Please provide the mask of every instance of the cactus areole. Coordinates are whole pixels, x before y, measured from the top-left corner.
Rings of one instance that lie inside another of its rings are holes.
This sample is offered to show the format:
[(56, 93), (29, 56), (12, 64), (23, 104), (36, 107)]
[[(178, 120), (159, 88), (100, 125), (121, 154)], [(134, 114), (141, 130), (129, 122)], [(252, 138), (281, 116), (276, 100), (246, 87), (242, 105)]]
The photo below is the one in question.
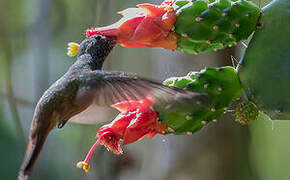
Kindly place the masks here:
[(248, 46), (241, 63), (238, 74), (249, 99), (255, 103), (261, 111), (263, 111), (273, 119), (278, 119), (282, 120), (285, 119), (290, 120), (290, 53), (289, 49), (290, 33), (290, 28), (289, 24), (290, 20), (290, 0), (277, 0), (274, 1), (263, 9), (263, 14), (261, 20), (263, 24), (263, 28), (257, 30)]
[(89, 37), (95, 34), (99, 34), (116, 38), (117, 43), (125, 47), (160, 47), (172, 50), (180, 50), (191, 54), (195, 54), (214, 50), (214, 51), (235, 45), (242, 39), (247, 39), (256, 28), (260, 14), (260, 9), (254, 4), (246, 0), (230, 1), (232, 0), (220, 0), (216, 1), (210, 0), (165, 0), (161, 5), (145, 4), (138, 4), (136, 8), (129, 8), (118, 13), (124, 16), (116, 23), (106, 27), (91, 28), (86, 31), (86, 36)]

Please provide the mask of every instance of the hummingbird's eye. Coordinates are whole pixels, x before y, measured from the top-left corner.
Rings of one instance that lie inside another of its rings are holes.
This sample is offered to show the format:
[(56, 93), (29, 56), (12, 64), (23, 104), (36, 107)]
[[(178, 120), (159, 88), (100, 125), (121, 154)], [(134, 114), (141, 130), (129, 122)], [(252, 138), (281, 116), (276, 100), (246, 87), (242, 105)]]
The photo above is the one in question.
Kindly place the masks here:
[(104, 37), (101, 35), (93, 35), (93, 38), (97, 40), (100, 40)]

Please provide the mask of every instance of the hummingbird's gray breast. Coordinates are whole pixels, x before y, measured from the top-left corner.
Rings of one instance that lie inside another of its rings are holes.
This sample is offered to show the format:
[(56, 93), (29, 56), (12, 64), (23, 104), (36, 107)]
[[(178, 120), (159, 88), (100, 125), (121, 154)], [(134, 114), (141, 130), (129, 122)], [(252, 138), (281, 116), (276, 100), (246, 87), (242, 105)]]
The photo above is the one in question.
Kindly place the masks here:
[(80, 104), (76, 102), (76, 98), (81, 83), (79, 77), (75, 74), (71, 73), (67, 73), (57, 81), (53, 84), (50, 87), (43, 95), (37, 105), (35, 115), (38, 115), (40, 119), (54, 119), (56, 123), (64, 123), (71, 117), (87, 108), (88, 105), (84, 104)]

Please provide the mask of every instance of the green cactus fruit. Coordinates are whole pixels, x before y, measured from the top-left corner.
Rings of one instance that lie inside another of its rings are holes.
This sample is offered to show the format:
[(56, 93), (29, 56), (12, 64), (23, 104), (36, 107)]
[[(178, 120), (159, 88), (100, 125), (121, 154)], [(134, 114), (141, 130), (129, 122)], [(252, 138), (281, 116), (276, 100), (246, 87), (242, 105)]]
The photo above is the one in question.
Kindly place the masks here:
[(192, 133), (199, 130), (208, 122), (215, 120), (221, 116), (230, 106), (233, 101), (241, 96), (242, 90), (236, 71), (233, 67), (221, 67), (219, 68), (208, 68), (199, 72), (192, 72), (183, 77), (178, 77), (170, 78), (164, 81), (164, 84), (180, 88), (184, 88), (196, 92), (203, 93), (205, 97), (197, 97), (193, 99), (188, 99), (186, 103), (182, 103), (175, 102), (175, 104), (170, 104), (164, 107), (153, 107), (159, 114), (159, 120), (168, 126), (168, 132), (177, 134)]
[(290, 35), (290, 28), (289, 24), (290, 20), (290, 0), (275, 0), (263, 9), (262, 14), (261, 21), (264, 27), (256, 31), (244, 55), (239, 68), (239, 77), (249, 99), (257, 105), (260, 110), (264, 112), (273, 119), (286, 120), (290, 120), (290, 53), (289, 49)]
[(258, 119), (259, 115), (259, 111), (256, 105), (250, 101), (245, 101), (240, 103), (239, 103), (235, 109), (236, 120), (235, 121), (240, 123), (243, 124), (248, 124)]
[(175, 26), (175, 32), (180, 36), (178, 40), (178, 49), (188, 53), (195, 54), (214, 50), (215, 51), (236, 45), (238, 41), (248, 38), (255, 30), (257, 26), (260, 14), (260, 10), (256, 5), (249, 1), (245, 0), (232, 1), (230, 0), (219, 0), (215, 1), (201, 0), (177, 0), (174, 5), (175, 11), (178, 16)]

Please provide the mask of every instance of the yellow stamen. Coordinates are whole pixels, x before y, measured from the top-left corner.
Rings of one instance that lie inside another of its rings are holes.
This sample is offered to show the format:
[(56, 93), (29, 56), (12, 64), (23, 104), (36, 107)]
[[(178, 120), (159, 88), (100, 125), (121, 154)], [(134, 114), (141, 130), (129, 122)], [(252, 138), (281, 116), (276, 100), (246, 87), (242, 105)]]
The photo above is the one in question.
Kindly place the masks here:
[(67, 54), (68, 56), (73, 57), (77, 55), (79, 50), (80, 45), (78, 43), (71, 42), (67, 44), (69, 45), (68, 46), (67, 51), (68, 49)]
[(83, 161), (81, 161), (77, 163), (76, 167), (82, 169), (87, 173), (89, 173), (90, 169), (90, 168), (89, 164)]

